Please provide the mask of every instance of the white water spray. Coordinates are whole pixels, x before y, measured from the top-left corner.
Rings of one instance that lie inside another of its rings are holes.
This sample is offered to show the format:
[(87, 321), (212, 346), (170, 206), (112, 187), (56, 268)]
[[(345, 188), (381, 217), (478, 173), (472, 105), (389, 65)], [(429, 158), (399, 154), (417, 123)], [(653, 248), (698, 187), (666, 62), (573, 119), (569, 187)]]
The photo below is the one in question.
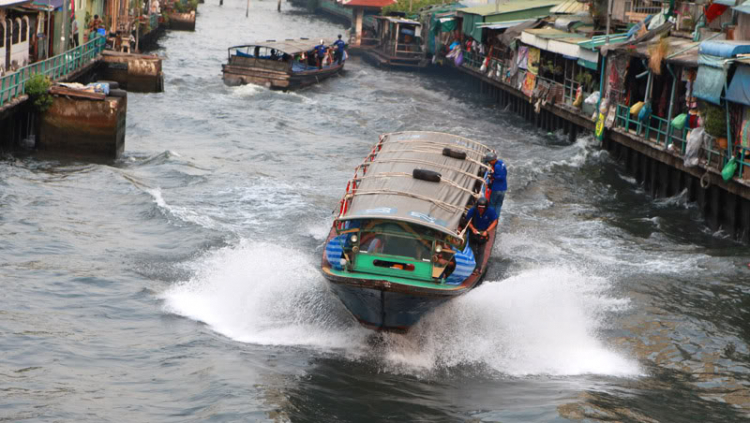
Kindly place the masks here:
[(628, 302), (608, 296), (609, 282), (600, 278), (585, 276), (566, 268), (548, 268), (527, 271), (501, 282), (488, 283), (438, 309), (405, 335), (384, 335), (382, 344), (373, 349), (367, 341), (375, 334), (360, 327), (341, 308), (333, 294), (328, 292), (312, 261), (300, 252), (272, 245), (244, 242), (240, 246), (218, 250), (192, 264), (195, 277), (168, 290), (163, 295), (166, 310), (207, 324), (219, 333), (237, 341), (267, 345), (299, 345), (343, 353), (347, 359), (380, 361), (385, 371), (421, 374), (462, 365), (478, 366), (498, 373), (518, 376), (543, 374), (556, 375), (600, 374), (626, 376), (641, 374), (636, 363), (609, 349), (599, 337), (599, 331), (604, 328), (607, 314), (627, 308)]

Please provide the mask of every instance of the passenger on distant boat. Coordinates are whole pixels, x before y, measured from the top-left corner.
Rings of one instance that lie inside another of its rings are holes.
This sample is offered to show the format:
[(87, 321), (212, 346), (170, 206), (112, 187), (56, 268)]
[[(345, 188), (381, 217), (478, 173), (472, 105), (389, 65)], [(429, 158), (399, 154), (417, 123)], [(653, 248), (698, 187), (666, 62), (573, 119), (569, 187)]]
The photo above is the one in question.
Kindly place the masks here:
[[(498, 215), (492, 207), (488, 207), (488, 200), (484, 197), (480, 197), (477, 201), (476, 205), (470, 209), (466, 216), (470, 233), (471, 243), (476, 249), (477, 263), (482, 263), (483, 248), (480, 247), (488, 241), (488, 232), (493, 230), (497, 226), (498, 220)], [(481, 268), (477, 271), (481, 273)]]
[(334, 59), (337, 64), (341, 64), (342, 61), (344, 57), (345, 42), (342, 40), (342, 36), (340, 33), (337, 40), (333, 43), (334, 49), (335, 47)]
[(489, 202), (491, 207), (493, 207), (498, 216), (501, 214), (501, 210), (507, 189), (507, 169), (503, 161), (498, 159), (494, 153), (490, 153), (485, 157), (485, 161), (490, 164), (492, 168), (491, 183), (490, 187), (491, 191)]

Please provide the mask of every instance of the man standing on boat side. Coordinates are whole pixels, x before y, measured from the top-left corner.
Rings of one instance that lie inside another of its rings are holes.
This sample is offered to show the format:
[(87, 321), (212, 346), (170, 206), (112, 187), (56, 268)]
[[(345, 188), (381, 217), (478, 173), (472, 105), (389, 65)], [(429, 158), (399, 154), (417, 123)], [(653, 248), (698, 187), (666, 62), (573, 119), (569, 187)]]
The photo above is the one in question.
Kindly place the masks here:
[(476, 205), (467, 212), (468, 227), (470, 231), (470, 241), (476, 247), (475, 254), (476, 252), (477, 271), (481, 273), (481, 267), (483, 260), (483, 244), (487, 242), (489, 236), (488, 232), (492, 230), (497, 226), (498, 220), (498, 216), (494, 209), (488, 206), (488, 200), (481, 196), (477, 201)]
[(485, 156), (485, 161), (491, 166), (492, 170), (490, 178), (491, 182), (490, 188), (491, 190), (491, 194), (489, 202), (491, 206), (499, 217), (507, 189), (507, 169), (503, 161), (498, 159), (496, 153), (490, 153)]
[(335, 50), (334, 56), (334, 60), (337, 64), (341, 64), (342, 61), (344, 56), (345, 43), (342, 39), (342, 35), (340, 33), (337, 40), (333, 43)]
[(323, 64), (323, 63), (327, 50), (323, 40), (321, 38), (320, 43), (320, 44), (314, 47), (315, 50), (317, 54), (317, 60), (318, 68), (322, 70)]

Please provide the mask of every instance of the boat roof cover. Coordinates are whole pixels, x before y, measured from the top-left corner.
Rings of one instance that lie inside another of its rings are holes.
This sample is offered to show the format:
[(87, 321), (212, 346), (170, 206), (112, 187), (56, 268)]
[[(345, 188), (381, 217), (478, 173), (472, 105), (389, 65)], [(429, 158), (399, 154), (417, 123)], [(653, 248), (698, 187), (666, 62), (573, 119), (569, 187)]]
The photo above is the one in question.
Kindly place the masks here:
[[(466, 205), (472, 194), (478, 173), (483, 166), (480, 162), (491, 149), (477, 142), (452, 134), (432, 132), (400, 132), (382, 135), (382, 147), (372, 161), (366, 160), (367, 171), (352, 195), (349, 210), (338, 220), (371, 219), (383, 219), (403, 221), (428, 227), (453, 236), (459, 236), (458, 227)], [(431, 170), (441, 174), (441, 182), (431, 182), (411, 177), (414, 169)], [(441, 155), (445, 147), (466, 152), (467, 159), (463, 160)]]
[[(312, 50), (315, 47), (320, 44), (321, 38), (314, 38), (310, 39), (298, 39), (300, 40), (289, 39), (280, 41), (270, 40), (229, 47), (229, 49), (248, 47), (265, 47), (275, 49), (288, 54), (293, 54), (305, 52)], [(330, 40), (324, 38), (323, 40), (324, 44), (328, 45), (332, 44)]]

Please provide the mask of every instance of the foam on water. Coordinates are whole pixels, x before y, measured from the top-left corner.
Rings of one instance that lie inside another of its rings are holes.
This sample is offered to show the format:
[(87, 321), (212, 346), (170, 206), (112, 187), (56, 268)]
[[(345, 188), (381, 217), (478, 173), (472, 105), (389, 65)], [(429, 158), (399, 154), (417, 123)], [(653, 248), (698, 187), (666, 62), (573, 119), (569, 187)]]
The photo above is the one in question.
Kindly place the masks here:
[(214, 330), (236, 341), (266, 345), (295, 345), (328, 348), (342, 348), (361, 344), (367, 333), (347, 319), (328, 292), (320, 276), (308, 258), (298, 251), (274, 245), (244, 241), (235, 247), (227, 247), (210, 253), (189, 265), (194, 274), (192, 278), (172, 287), (162, 294), (166, 311), (206, 323)]
[(608, 296), (609, 283), (602, 278), (587, 276), (566, 268), (552, 267), (525, 271), (499, 283), (487, 283), (473, 291), (435, 310), (406, 335), (386, 334), (378, 348), (372, 348), (368, 341), (374, 333), (359, 327), (327, 289), (312, 260), (299, 251), (273, 245), (243, 241), (240, 245), (216, 250), (189, 264), (194, 277), (170, 288), (162, 294), (165, 311), (206, 323), (214, 330), (236, 341), (266, 345), (297, 345), (337, 352), (349, 360), (377, 362), (385, 371), (412, 374), (422, 374), (457, 366), (469, 365), (488, 370), (488, 374), (502, 374), (515, 376), (601, 374), (623, 376), (639, 375), (641, 371), (635, 361), (609, 348), (599, 336), (609, 315), (627, 308), (629, 301)]
[(153, 197), (154, 201), (160, 210), (167, 218), (174, 217), (181, 221), (195, 224), (208, 229), (219, 229), (220, 225), (210, 217), (206, 215), (186, 207), (173, 205), (168, 204), (164, 199), (160, 188), (147, 188), (143, 187), (144, 191)]
[[(598, 332), (604, 329), (608, 314), (626, 309), (629, 301), (608, 296), (609, 283), (602, 278), (586, 276), (567, 268), (549, 267), (525, 271), (499, 283), (486, 283), (468, 294), (435, 311), (405, 337), (394, 337), (386, 358), (397, 368), (417, 366), (428, 369), (442, 366), (479, 365), (501, 373), (516, 376), (597, 374), (623, 376), (634, 376), (642, 374), (637, 362), (612, 349), (601, 339)], [(412, 342), (421, 337), (422, 342)]]
[(230, 88), (231, 95), (242, 98), (246, 98), (253, 97), (266, 91), (269, 91), (264, 87), (259, 85), (251, 84), (242, 85)]

